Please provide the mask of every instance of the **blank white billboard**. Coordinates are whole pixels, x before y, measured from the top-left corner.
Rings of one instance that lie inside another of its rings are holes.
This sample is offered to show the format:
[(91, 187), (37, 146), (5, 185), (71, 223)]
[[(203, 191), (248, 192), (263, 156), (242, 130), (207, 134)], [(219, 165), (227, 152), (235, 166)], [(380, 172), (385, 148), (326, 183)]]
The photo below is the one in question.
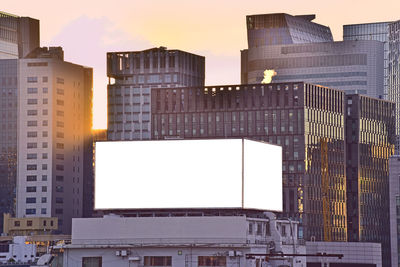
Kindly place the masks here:
[(97, 142), (95, 158), (95, 209), (193, 208), (243, 208), (282, 211), (282, 152), (281, 147), (264, 143), (239, 139), (137, 141)]

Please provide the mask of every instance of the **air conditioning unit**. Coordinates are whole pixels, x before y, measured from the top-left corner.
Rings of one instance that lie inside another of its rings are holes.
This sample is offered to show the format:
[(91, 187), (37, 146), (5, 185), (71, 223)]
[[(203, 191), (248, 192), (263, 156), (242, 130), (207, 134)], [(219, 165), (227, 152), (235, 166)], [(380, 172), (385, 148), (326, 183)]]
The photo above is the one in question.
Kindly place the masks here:
[(121, 252), (120, 251), (116, 251), (116, 255), (115, 253), (116, 256), (121, 256)]
[(132, 256), (134, 257), (129, 257), (128, 260), (131, 261), (140, 261), (140, 256)]
[(128, 254), (127, 250), (121, 250), (121, 256), (123, 257), (128, 255)]
[(230, 257), (234, 257), (235, 255), (235, 251), (228, 251), (228, 256)]

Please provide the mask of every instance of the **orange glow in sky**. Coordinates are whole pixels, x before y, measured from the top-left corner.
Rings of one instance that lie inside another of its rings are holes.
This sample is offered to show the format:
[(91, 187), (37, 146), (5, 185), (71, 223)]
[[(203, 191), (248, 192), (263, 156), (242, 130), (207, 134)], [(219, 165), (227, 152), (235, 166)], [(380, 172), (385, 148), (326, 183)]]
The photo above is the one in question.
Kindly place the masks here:
[(370, 0), (325, 0), (282, 0), (278, 1), (256, 0), (169, 0), (146, 0), (82, 1), (72, 0), (56, 3), (50, 0), (33, 1), (29, 0), (4, 0), (2, 4), (2, 11), (22, 16), (27, 16), (41, 20), (41, 46), (62, 46), (64, 50), (65, 60), (94, 68), (94, 128), (106, 128), (107, 121), (106, 94), (107, 79), (106, 74), (106, 51), (132, 51), (161, 46), (195, 53), (206, 57), (206, 85), (240, 83), (240, 50), (247, 48), (245, 16), (253, 14), (278, 13), (301, 14), (316, 14), (316, 22), (330, 27), (336, 41), (342, 40), (342, 25), (350, 24), (400, 20), (400, 0), (384, 0), (380, 1)]

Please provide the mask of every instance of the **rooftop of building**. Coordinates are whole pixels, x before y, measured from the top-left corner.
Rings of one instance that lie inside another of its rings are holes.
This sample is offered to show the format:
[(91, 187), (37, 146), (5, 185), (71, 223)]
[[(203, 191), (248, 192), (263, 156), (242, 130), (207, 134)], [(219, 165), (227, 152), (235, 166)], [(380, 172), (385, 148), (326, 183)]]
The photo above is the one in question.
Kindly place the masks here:
[(131, 51), (121, 51), (107, 52), (107, 56), (109, 54), (136, 54), (154, 52), (165, 52), (172, 53), (176, 52), (194, 55), (195, 56), (204, 58), (204, 56), (201, 56), (196, 54), (181, 50), (177, 49), (167, 49), (167, 47), (161, 46), (160, 47), (156, 47), (143, 50)]

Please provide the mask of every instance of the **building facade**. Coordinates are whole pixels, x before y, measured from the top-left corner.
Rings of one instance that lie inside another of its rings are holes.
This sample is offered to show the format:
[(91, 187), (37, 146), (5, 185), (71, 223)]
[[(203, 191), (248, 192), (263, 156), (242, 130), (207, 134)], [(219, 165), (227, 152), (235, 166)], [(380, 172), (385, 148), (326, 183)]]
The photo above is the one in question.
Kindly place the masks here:
[[(63, 262), (64, 266), (184, 266), (261, 266), (261, 264), (272, 266), (306, 266), (304, 241), (297, 239), (297, 223), (286, 220), (277, 220), (274, 214), (268, 213), (264, 216), (261, 212), (261, 216), (254, 217), (248, 216), (216, 216), (178, 217), (142, 217), (130, 218), (115, 216), (107, 216), (100, 218), (74, 219), (71, 244), (57, 247), (63, 250)], [(295, 257), (289, 256), (285, 257), (279, 256), (267, 258), (264, 253), (271, 253), (302, 254), (302, 256)], [(256, 257), (247, 257), (250, 253), (262, 254)]]
[(141, 140), (150, 139), (151, 127), (150, 121), (151, 113), (150, 105), (151, 101), (151, 88), (191, 86), (204, 86), (205, 58), (197, 55), (178, 50), (168, 50), (164, 47), (160, 47), (141, 51), (107, 53), (107, 74), (109, 78), (108, 91), (108, 140)]
[(17, 79), (18, 67), (18, 59), (27, 55), (33, 50), (39, 46), (39, 21), (28, 17), (21, 17), (3, 12), (0, 12), (0, 109), (0, 204), (0, 232), (3, 228), (3, 213), (9, 213), (15, 215), (16, 190), (17, 142), (17, 125), (18, 111), (17, 107), (18, 85)]
[(396, 103), (396, 124), (397, 146), (397, 151), (400, 150), (400, 113), (399, 115), (400, 107), (400, 20), (389, 24), (389, 47), (388, 80), (388, 99)]
[(389, 157), (394, 154), (395, 138), (395, 106), (393, 102), (381, 100), (359, 95), (346, 95), (346, 107), (347, 111), (346, 126), (347, 190), (348, 241), (377, 242), (381, 242), (382, 246), (382, 257), (384, 266), (390, 266), (390, 257), (389, 190)]
[(21, 17), (3, 12), (0, 12), (0, 59), (13, 59), (22, 58), (26, 56), (35, 49), (40, 46), (40, 36), (39, 21), (28, 17)]
[[(152, 90), (152, 139), (170, 139), (227, 138), (242, 137), (269, 142), (283, 147), (283, 170), (284, 216), (301, 221), (299, 233), (301, 238), (321, 240), (329, 239), (339, 241), (347, 240), (347, 226), (345, 196), (346, 192), (345, 163), (345, 141), (344, 137), (345, 123), (344, 92), (323, 87), (299, 82), (300, 83), (236, 85), (194, 88), (165, 88)], [(329, 175), (332, 184), (327, 186), (328, 180), (321, 181), (321, 174)], [(324, 219), (324, 215), (330, 212), (334, 215)], [(323, 170), (322, 164), (327, 164), (327, 171)], [(324, 201), (325, 208), (321, 209)]]
[(346, 93), (358, 93), (378, 98), (383, 96), (384, 92), (383, 86), (384, 72), (384, 60), (383, 56), (384, 44), (378, 41), (369, 40), (367, 41), (362, 40), (358, 41), (329, 42), (319, 43), (312, 43), (285, 45), (266, 45), (247, 49), (241, 51), (241, 84), (254, 83), (261, 83), (265, 69), (273, 69), (276, 73), (271, 82), (287, 82), (304, 81), (310, 83), (317, 84), (346, 91)]
[[(60, 60), (62, 53), (61, 48), (48, 48), (40, 51), (35, 58), (28, 58), (19, 60), (18, 73), (18, 114), (17, 191), (17, 217), (57, 217), (59, 228), (62, 233), (69, 233), (71, 229), (71, 218), (83, 216), (83, 188), (84, 180), (90, 178), (92, 170), (91, 165), (87, 166), (88, 160), (92, 160), (91, 120), (92, 82), (92, 69)], [(52, 58), (51, 54), (59, 55)]]
[(399, 248), (400, 248), (400, 194), (400, 155), (395, 155), (390, 158), (389, 163), (389, 169), (390, 173), (389, 180), (389, 189), (390, 211), (390, 230), (391, 256), (392, 266), (399, 266), (400, 260), (399, 256), (400, 254)]
[(279, 45), (305, 43), (326, 42), (332, 42), (333, 38), (329, 27), (312, 22), (316, 16), (314, 15), (302, 15), (294, 16), (282, 13), (275, 14), (252, 15), (246, 16), (248, 43), (248, 47), (251, 48), (269, 45)]
[(383, 98), (388, 100), (388, 85), (389, 69), (388, 71), (389, 63), (389, 24), (392, 22), (378, 22), (376, 23), (355, 24), (349, 25), (343, 25), (343, 40), (347, 41), (348, 40), (374, 40), (379, 41), (384, 43), (384, 81)]

